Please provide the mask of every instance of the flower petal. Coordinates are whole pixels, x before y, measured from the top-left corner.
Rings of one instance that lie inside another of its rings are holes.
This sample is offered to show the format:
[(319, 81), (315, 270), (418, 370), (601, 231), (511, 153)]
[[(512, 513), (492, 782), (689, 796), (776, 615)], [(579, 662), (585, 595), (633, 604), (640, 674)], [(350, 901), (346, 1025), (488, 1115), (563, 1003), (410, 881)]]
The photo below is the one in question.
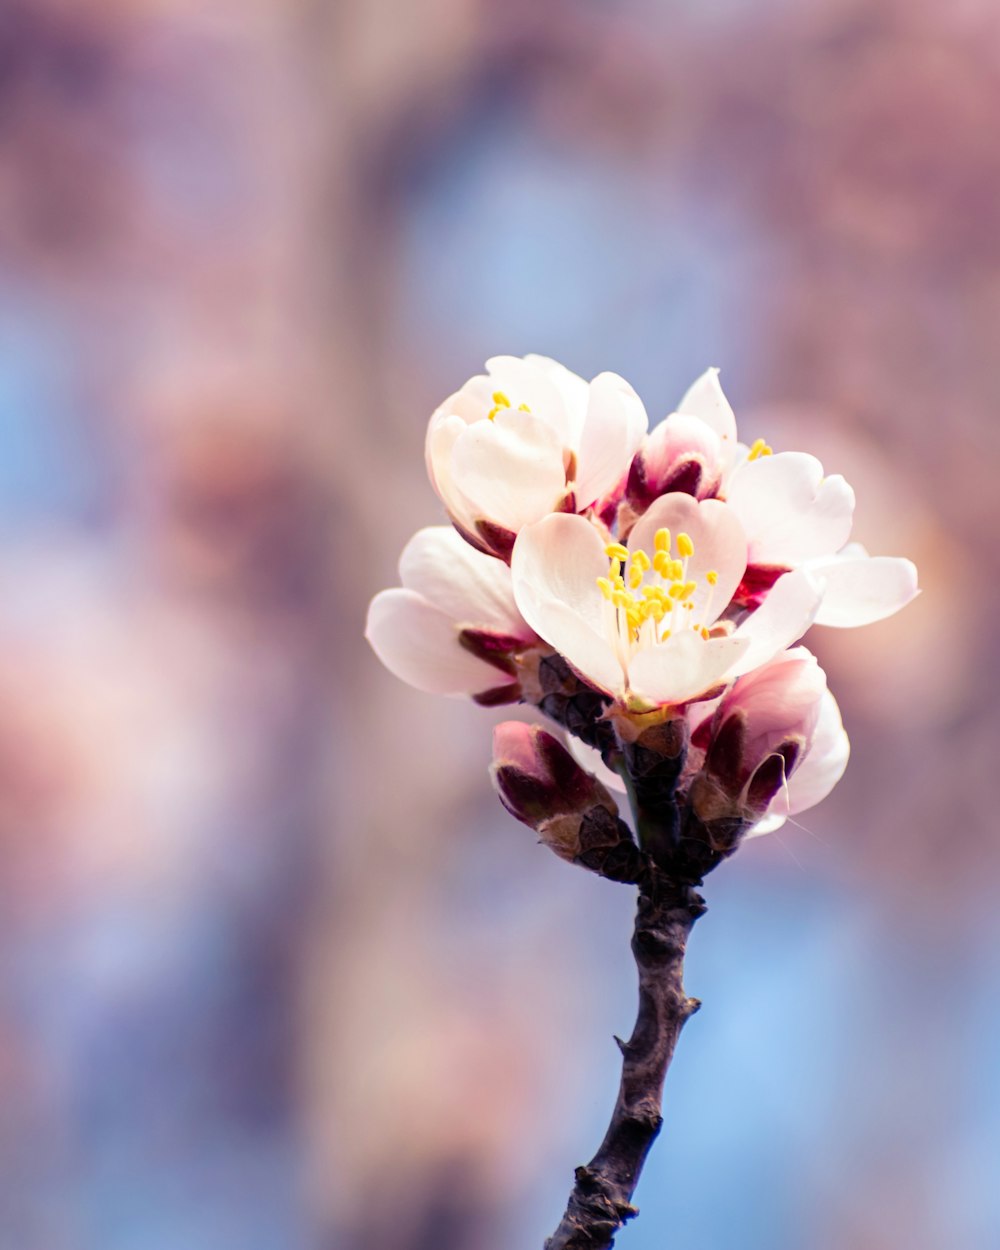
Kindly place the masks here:
[(817, 805), (829, 794), (843, 775), (849, 759), (850, 746), (837, 703), (831, 692), (826, 691), (821, 702), (819, 716), (808, 752), (797, 766), (786, 784), (773, 799), (765, 816), (746, 836), (756, 837), (781, 827), (789, 815), (797, 814)]
[(565, 475), (562, 441), (552, 425), (534, 415), (505, 408), (492, 420), (481, 421), (465, 428), (455, 441), (451, 452), (450, 471), (455, 486), (466, 502), (465, 509), (477, 519), (487, 519), (514, 531), (554, 510), (565, 493)]
[(797, 452), (784, 452), (748, 461), (731, 476), (726, 498), (741, 520), (749, 542), (750, 564), (793, 566), (806, 560), (829, 555), (840, 549), (849, 538), (854, 508), (854, 492), (840, 475), (824, 477), (821, 463), (814, 456)]
[(444, 694), (473, 694), (503, 685), (503, 678), (496, 668), (472, 655), (460, 646), (455, 625), (450, 616), (410, 589), (394, 588), (378, 593), (369, 606), (365, 636), (383, 664), (398, 678), (423, 691)]
[(524, 357), (525, 362), (540, 370), (553, 384), (559, 392), (568, 421), (568, 432), (567, 445), (574, 448), (578, 446), (586, 414), (589, 397), (589, 389), (587, 381), (560, 363), (548, 357), (535, 354), (529, 354)]
[(467, 501), (454, 484), (451, 464), (453, 449), (458, 439), (468, 427), (468, 423), (460, 416), (445, 410), (443, 405), (429, 422), (425, 443), (425, 459), (428, 476), (433, 488), (451, 515), (468, 529), (474, 528), (475, 516), (469, 509)]
[[(691, 601), (694, 605), (692, 620), (705, 625), (711, 625), (728, 605), (745, 572), (747, 545), (743, 530), (734, 512), (720, 500), (697, 501), (687, 494), (671, 493), (655, 501), (635, 525), (629, 537), (630, 550), (644, 549), (648, 554), (654, 550), (656, 530), (665, 527), (669, 529), (675, 545), (678, 532), (685, 532), (691, 538), (694, 550), (687, 567), (688, 577), (697, 587)], [(706, 573), (713, 569), (718, 575), (716, 586), (711, 587), (706, 580)], [(710, 596), (712, 605), (706, 616), (705, 608)]]
[(765, 663), (782, 650), (798, 640), (809, 628), (813, 622), (822, 598), (822, 584), (803, 568), (782, 575), (756, 610), (737, 627), (733, 636), (749, 640), (750, 645), (734, 670), (733, 675), (739, 676)]
[(400, 558), (399, 569), (403, 586), (418, 593), (443, 612), (458, 626), (485, 626), (509, 635), (531, 639), (532, 632), (518, 611), (514, 599), (510, 571), (503, 561), (476, 551), (450, 526), (437, 526), (421, 529), (408, 542)]
[(808, 568), (821, 579), (825, 587), (822, 601), (815, 620), (815, 624), (846, 628), (865, 625), (891, 616), (912, 600), (919, 593), (916, 566), (906, 558), (839, 555), (828, 559), (809, 562)]
[(603, 626), (605, 603), (597, 586), (597, 578), (608, 572), (603, 539), (597, 528), (582, 517), (565, 514), (552, 514), (522, 530), (513, 550), (511, 569), (515, 601), (526, 622), (588, 680), (611, 692), (623, 686), (623, 672)]
[(708, 424), (722, 440), (724, 456), (728, 464), (735, 453), (737, 438), (736, 419), (732, 408), (722, 390), (719, 380), (719, 368), (711, 367), (695, 381), (682, 398), (676, 409), (678, 413), (697, 417)]
[(586, 416), (577, 450), (577, 468), (575, 490), (578, 506), (583, 508), (614, 487), (625, 473), (646, 432), (648, 420), (644, 406), (636, 393), (624, 379), (613, 373), (605, 372), (594, 378), (590, 384)]
[(653, 703), (680, 704), (694, 698), (715, 686), (737, 663), (749, 646), (748, 640), (731, 636), (705, 640), (693, 631), (685, 630), (675, 634), (665, 641), (639, 651), (629, 662), (629, 686), (632, 693)]

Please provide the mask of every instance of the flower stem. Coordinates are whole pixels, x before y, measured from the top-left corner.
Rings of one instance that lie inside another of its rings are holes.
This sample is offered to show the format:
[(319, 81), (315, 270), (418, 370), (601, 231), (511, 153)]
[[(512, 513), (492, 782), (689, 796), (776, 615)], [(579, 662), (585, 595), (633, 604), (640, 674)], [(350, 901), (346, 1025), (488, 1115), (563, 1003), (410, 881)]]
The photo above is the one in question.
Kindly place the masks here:
[(605, 1138), (590, 1163), (577, 1168), (575, 1184), (558, 1230), (545, 1242), (545, 1250), (609, 1250), (616, 1233), (638, 1211), (630, 1204), (646, 1157), (660, 1129), (663, 1083), (682, 1027), (701, 1004), (684, 993), (682, 974), (687, 940), (695, 921), (706, 911), (704, 901), (689, 884), (676, 881), (652, 865), (640, 884), (635, 926), (631, 946), (639, 974), (639, 1009), (632, 1035), (626, 1043), (616, 1039), (623, 1054), (622, 1076), (618, 1097)]

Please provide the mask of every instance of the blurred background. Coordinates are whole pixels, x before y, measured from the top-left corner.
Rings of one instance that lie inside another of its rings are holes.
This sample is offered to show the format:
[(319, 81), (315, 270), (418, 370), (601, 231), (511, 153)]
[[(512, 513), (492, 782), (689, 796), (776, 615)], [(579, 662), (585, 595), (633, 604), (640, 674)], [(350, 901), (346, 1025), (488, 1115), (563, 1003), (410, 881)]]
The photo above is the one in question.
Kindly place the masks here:
[(482, 0), (5, 0), (0, 18), (0, 1246), (28, 1250), (494, 1250), (538, 1246), (559, 1218), (575, 1166), (599, 1143), (618, 1082), (613, 1033), (628, 1034), (634, 1014), (630, 892), (557, 862), (499, 808), (486, 780), (492, 712), (410, 691), (381, 669), (361, 639), (365, 608), (415, 527), (444, 519), (423, 474), (422, 439), (430, 410), (495, 353), (547, 352), (584, 374), (621, 371), (659, 420), (706, 365), (719, 365), (746, 438), (813, 451), (858, 489), (858, 535), (873, 551), (916, 559), (925, 593), (894, 622), (810, 637), (841, 700), (855, 755), (836, 795), (779, 834), (748, 845), (707, 883), (710, 912), (694, 934), (686, 985), (706, 1006), (685, 1032), (667, 1088), (666, 1126), (636, 1195), (643, 1217), (620, 1236), (621, 1250), (994, 1249), (1000, 1242), (1000, 844), (995, 813), (1000, 422), (1000, 10), (992, 0), (727, 0), (485, 4)]

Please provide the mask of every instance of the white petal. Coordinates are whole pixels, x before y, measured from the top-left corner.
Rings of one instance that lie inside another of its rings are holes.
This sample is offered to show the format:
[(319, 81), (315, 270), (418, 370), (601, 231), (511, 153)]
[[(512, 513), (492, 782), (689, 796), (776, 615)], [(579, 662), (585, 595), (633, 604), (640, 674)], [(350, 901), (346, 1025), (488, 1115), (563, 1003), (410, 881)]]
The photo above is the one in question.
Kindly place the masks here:
[(403, 586), (418, 593), (446, 614), (455, 624), (486, 627), (519, 637), (530, 638), (532, 633), (516, 608), (509, 567), (502, 561), (476, 551), (451, 526), (435, 526), (419, 530), (407, 544), (400, 558), (399, 569)]
[(734, 636), (750, 640), (750, 646), (734, 670), (734, 675), (742, 675), (763, 664), (796, 641), (806, 632), (813, 622), (822, 598), (822, 584), (804, 568), (781, 575), (762, 603), (734, 632)]
[(562, 654), (577, 671), (603, 689), (614, 691), (623, 687), (623, 673), (603, 624), (605, 603), (597, 586), (597, 577), (606, 575), (608, 562), (604, 552), (605, 542), (597, 528), (582, 517), (565, 514), (552, 514), (522, 530), (514, 546), (511, 569), (515, 600), (522, 616), (536, 633)]
[(573, 735), (566, 734), (565, 743), (570, 753), (582, 767), (593, 775), (610, 790), (622, 794), (626, 793), (625, 782), (619, 773), (608, 768), (598, 750), (582, 742)]
[(545, 374), (558, 390), (569, 422), (569, 436), (567, 446), (577, 447), (585, 418), (589, 397), (588, 383), (581, 377), (560, 363), (548, 357), (535, 354), (529, 354), (524, 357), (525, 361)]
[[(655, 501), (635, 525), (629, 537), (630, 550), (642, 549), (651, 555), (654, 549), (656, 530), (665, 527), (670, 530), (675, 551), (678, 532), (686, 532), (692, 540), (694, 551), (688, 562), (688, 579), (696, 582), (697, 588), (692, 599), (695, 608), (691, 613), (692, 622), (711, 625), (728, 605), (745, 572), (747, 547), (744, 532), (734, 512), (720, 500), (697, 501), (686, 494), (670, 493)], [(718, 573), (717, 585), (710, 587), (704, 577), (710, 569)], [(706, 618), (704, 605), (711, 596), (711, 607)]]
[(865, 625), (890, 616), (907, 604), (919, 593), (916, 566), (908, 559), (891, 557), (841, 556), (810, 562), (807, 567), (825, 584), (823, 599), (814, 623), (844, 628)]
[(715, 431), (703, 421), (695, 417), (674, 413), (654, 428), (642, 446), (642, 460), (646, 480), (652, 492), (657, 493), (681, 460), (693, 458), (703, 465), (703, 476), (699, 488), (699, 495), (710, 494), (720, 480), (723, 464), (722, 443)]
[(467, 501), (454, 484), (452, 472), (452, 453), (456, 442), (468, 427), (468, 423), (460, 416), (446, 412), (442, 408), (432, 417), (428, 427), (425, 445), (425, 457), (428, 476), (433, 488), (452, 516), (470, 529), (474, 528), (475, 516), (469, 509)]
[(792, 567), (806, 560), (831, 554), (839, 550), (849, 538), (854, 508), (854, 491), (839, 474), (824, 478), (821, 462), (807, 453), (784, 452), (747, 462), (731, 477), (726, 498), (742, 521), (749, 542), (749, 563)]
[(561, 440), (551, 425), (531, 414), (505, 409), (498, 413), (494, 421), (484, 420), (467, 427), (460, 433), (452, 448), (450, 469), (454, 485), (466, 501), (466, 507), (476, 518), (488, 519), (514, 532), (555, 509), (565, 492), (565, 473)]
[(676, 411), (683, 414), (698, 417), (709, 425), (723, 442), (723, 453), (727, 464), (736, 452), (737, 432), (735, 415), (720, 386), (718, 368), (713, 367), (705, 371), (690, 387), (678, 405)]
[(673, 634), (667, 641), (640, 650), (629, 662), (629, 684), (631, 692), (654, 703), (671, 704), (683, 703), (712, 688), (737, 664), (749, 645), (746, 639), (729, 637), (704, 640), (695, 631), (687, 630)]
[(498, 687), (507, 680), (500, 671), (469, 653), (460, 646), (455, 625), (449, 616), (412, 590), (396, 588), (379, 592), (369, 606), (365, 636), (383, 664), (397, 677), (420, 690), (443, 694), (471, 694)]
[(575, 437), (579, 432), (579, 416), (568, 409), (564, 401), (562, 388), (550, 368), (539, 365), (537, 361), (511, 356), (496, 356), (486, 362), (492, 390), (499, 390), (509, 398), (513, 411), (525, 404), (533, 416), (551, 425), (562, 447), (575, 445)]
[(781, 828), (787, 822), (787, 815), (769, 810), (762, 819), (743, 835), (743, 841), (773, 832)]
[(648, 420), (644, 406), (635, 391), (624, 379), (613, 373), (605, 372), (594, 378), (590, 384), (586, 417), (577, 453), (577, 469), (575, 489), (578, 507), (582, 509), (614, 487), (625, 473), (646, 432)]

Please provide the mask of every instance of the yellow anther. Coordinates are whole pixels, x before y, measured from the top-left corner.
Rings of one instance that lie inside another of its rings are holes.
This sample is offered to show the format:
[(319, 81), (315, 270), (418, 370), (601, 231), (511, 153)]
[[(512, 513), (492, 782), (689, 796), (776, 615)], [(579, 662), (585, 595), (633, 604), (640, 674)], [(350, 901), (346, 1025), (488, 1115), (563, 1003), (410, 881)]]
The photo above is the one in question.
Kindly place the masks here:
[(700, 631), (701, 636), (704, 640), (708, 640), (710, 637), (710, 632), (708, 628), (703, 626)]
[(671, 631), (668, 627), (668, 629), (664, 630), (660, 636), (661, 640), (665, 640), (671, 636)]
[(627, 560), (629, 554), (628, 550), (623, 544), (612, 542), (605, 545), (605, 553), (609, 558), (623, 562)]
[(494, 403), (497, 407), (503, 407), (507, 408), (511, 407), (511, 402), (508, 396), (504, 393), (500, 391), (493, 392), (492, 398)]
[(681, 560), (674, 559), (670, 561), (667, 574), (665, 575), (668, 579), (676, 581), (682, 579), (684, 574), (683, 564)]
[(755, 460), (765, 456), (773, 455), (773, 449), (767, 444), (763, 438), (759, 438), (754, 441), (749, 451), (748, 460)]
[(676, 582), (669, 587), (669, 597), (675, 601), (683, 599), (684, 589), (684, 584), (680, 582)]
[(718, 572), (715, 570), (708, 570), (706, 573), (706, 580), (710, 586), (714, 586), (718, 583)]
[(625, 591), (625, 582), (620, 573), (615, 575), (613, 579), (612, 579), (614, 587), (621, 590)]
[(525, 403), (523, 403), (518, 406), (518, 411), (529, 413), (531, 412), (530, 407)]
[(670, 549), (670, 544), (671, 538), (669, 529), (665, 528), (660, 528), (655, 533), (654, 537), (655, 551), (658, 552), (668, 553)]
[(686, 610), (691, 611), (694, 607), (693, 603), (689, 602), (684, 602), (682, 606)]
[(691, 557), (694, 553), (694, 545), (689, 535), (681, 531), (677, 536), (677, 549), (679, 554), (682, 558)]
[(632, 565), (639, 568), (643, 571), (649, 570), (651, 566), (650, 558), (644, 550), (638, 549), (631, 555)]
[(621, 571), (621, 564), (617, 559), (613, 558), (610, 561), (608, 576), (613, 580), (619, 576)]
[(597, 577), (597, 584), (604, 598), (610, 601), (612, 597), (612, 585), (609, 579), (602, 577)]
[(641, 585), (643, 578), (643, 570), (633, 563), (629, 573), (629, 584), (632, 589), (636, 589)]
[(653, 562), (654, 569), (662, 578), (670, 578), (672, 569), (675, 563), (666, 551), (661, 550), (656, 552)]

